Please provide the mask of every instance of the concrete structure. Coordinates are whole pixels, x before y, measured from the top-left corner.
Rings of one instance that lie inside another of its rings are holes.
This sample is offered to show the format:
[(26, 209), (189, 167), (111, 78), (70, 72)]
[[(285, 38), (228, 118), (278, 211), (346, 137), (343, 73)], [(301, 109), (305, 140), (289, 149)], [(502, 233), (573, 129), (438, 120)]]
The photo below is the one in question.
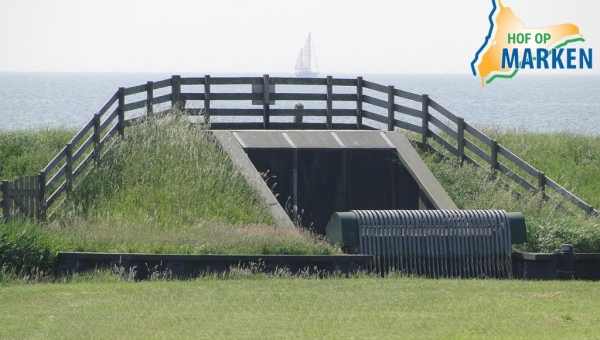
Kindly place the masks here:
[(291, 225), (294, 220), (324, 236), (327, 223), (334, 212), (358, 209), (458, 209), (406, 138), (397, 132), (389, 131), (334, 131), (328, 130), (306, 131), (244, 130), (240, 131), (212, 131), (222, 148), (241, 170), (251, 184), (255, 186), (271, 208), (274, 216), (281, 225)]

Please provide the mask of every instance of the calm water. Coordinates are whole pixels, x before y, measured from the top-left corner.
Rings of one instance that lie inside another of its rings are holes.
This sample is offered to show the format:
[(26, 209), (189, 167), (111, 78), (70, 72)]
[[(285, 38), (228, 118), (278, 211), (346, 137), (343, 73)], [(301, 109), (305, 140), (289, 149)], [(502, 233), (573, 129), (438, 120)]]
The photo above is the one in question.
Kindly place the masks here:
[[(541, 132), (551, 132), (567, 130), (596, 135), (600, 135), (600, 75), (522, 75), (510, 80), (498, 80), (482, 89), (477, 78), (467, 75), (404, 75), (362, 74), (364, 79), (416, 93), (425, 93), (442, 105), (471, 124), (518, 128)], [(149, 80), (157, 81), (168, 78), (170, 74), (119, 74), (101, 73), (97, 74), (57, 73), (0, 73), (0, 130), (37, 129), (56, 126), (79, 128), (109, 99), (119, 86), (125, 87), (142, 84)], [(223, 92), (249, 92), (249, 86), (221, 87)], [(225, 107), (233, 105), (240, 107), (253, 107), (250, 103), (241, 102), (231, 103), (215, 103), (215, 107)], [(357, 74), (333, 74), (334, 77), (354, 78)], [(325, 103), (310, 103), (309, 108), (324, 107)], [(293, 103), (280, 102), (277, 107), (293, 107)], [(201, 91), (201, 87), (191, 87), (183, 92)], [(325, 93), (324, 86), (312, 90)], [(183, 78), (202, 74), (181, 74)], [(280, 91), (293, 92), (294, 87)], [(130, 101), (146, 98), (143, 96)]]

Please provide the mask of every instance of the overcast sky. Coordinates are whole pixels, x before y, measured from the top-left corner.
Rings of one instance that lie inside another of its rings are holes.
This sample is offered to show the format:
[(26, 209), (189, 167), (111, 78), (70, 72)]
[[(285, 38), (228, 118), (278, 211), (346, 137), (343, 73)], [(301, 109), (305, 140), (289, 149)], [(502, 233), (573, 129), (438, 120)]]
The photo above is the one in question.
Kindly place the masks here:
[[(328, 0), (240, 0), (218, 1), (176, 0), (0, 0), (0, 71), (149, 72), (229, 72), (292, 73), (296, 57), (307, 36), (312, 32), (320, 73), (457, 73), (470, 74), (470, 63), (489, 29), (487, 17), (492, 7), (492, 0), (427, 0), (419, 1), (389, 0), (336, 1)], [(600, 69), (600, 23), (596, 0), (504, 0), (503, 4), (510, 7), (523, 20), (526, 27), (540, 27), (567, 22), (578, 25), (588, 47), (594, 48), (594, 70)]]

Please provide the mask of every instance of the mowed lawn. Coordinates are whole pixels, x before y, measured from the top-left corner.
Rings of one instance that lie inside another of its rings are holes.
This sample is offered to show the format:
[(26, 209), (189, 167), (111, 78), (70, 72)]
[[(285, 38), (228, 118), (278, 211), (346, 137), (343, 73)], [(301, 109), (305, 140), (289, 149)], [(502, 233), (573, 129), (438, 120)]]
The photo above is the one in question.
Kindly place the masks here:
[(593, 282), (565, 281), (537, 282), (509, 280), (442, 280), (407, 278), (381, 278), (364, 277), (348, 279), (321, 279), (259, 278), (222, 280), (211, 278), (193, 281), (105, 282), (84, 282), (61, 284), (12, 285), (0, 287), (0, 339), (35, 339), (152, 339), (156, 338), (189, 339), (290, 339), (524, 339), (598, 339), (600, 335), (600, 286)]

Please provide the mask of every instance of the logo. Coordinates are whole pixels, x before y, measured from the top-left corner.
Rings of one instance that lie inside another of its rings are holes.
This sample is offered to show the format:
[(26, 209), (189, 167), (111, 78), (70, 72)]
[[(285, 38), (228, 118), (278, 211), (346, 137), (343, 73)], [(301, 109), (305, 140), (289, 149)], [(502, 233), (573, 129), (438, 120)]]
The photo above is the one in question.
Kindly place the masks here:
[(580, 69), (592, 69), (592, 48), (577, 48), (578, 43), (586, 41), (580, 33), (578, 26), (568, 23), (539, 28), (526, 28), (521, 20), (513, 12), (510, 7), (503, 6), (500, 0), (492, 0), (493, 8), (489, 16), (490, 28), (484, 43), (476, 53), (471, 65), (472, 74), (481, 78), (482, 87), (498, 79), (509, 79), (515, 77), (520, 69), (559, 70)]

